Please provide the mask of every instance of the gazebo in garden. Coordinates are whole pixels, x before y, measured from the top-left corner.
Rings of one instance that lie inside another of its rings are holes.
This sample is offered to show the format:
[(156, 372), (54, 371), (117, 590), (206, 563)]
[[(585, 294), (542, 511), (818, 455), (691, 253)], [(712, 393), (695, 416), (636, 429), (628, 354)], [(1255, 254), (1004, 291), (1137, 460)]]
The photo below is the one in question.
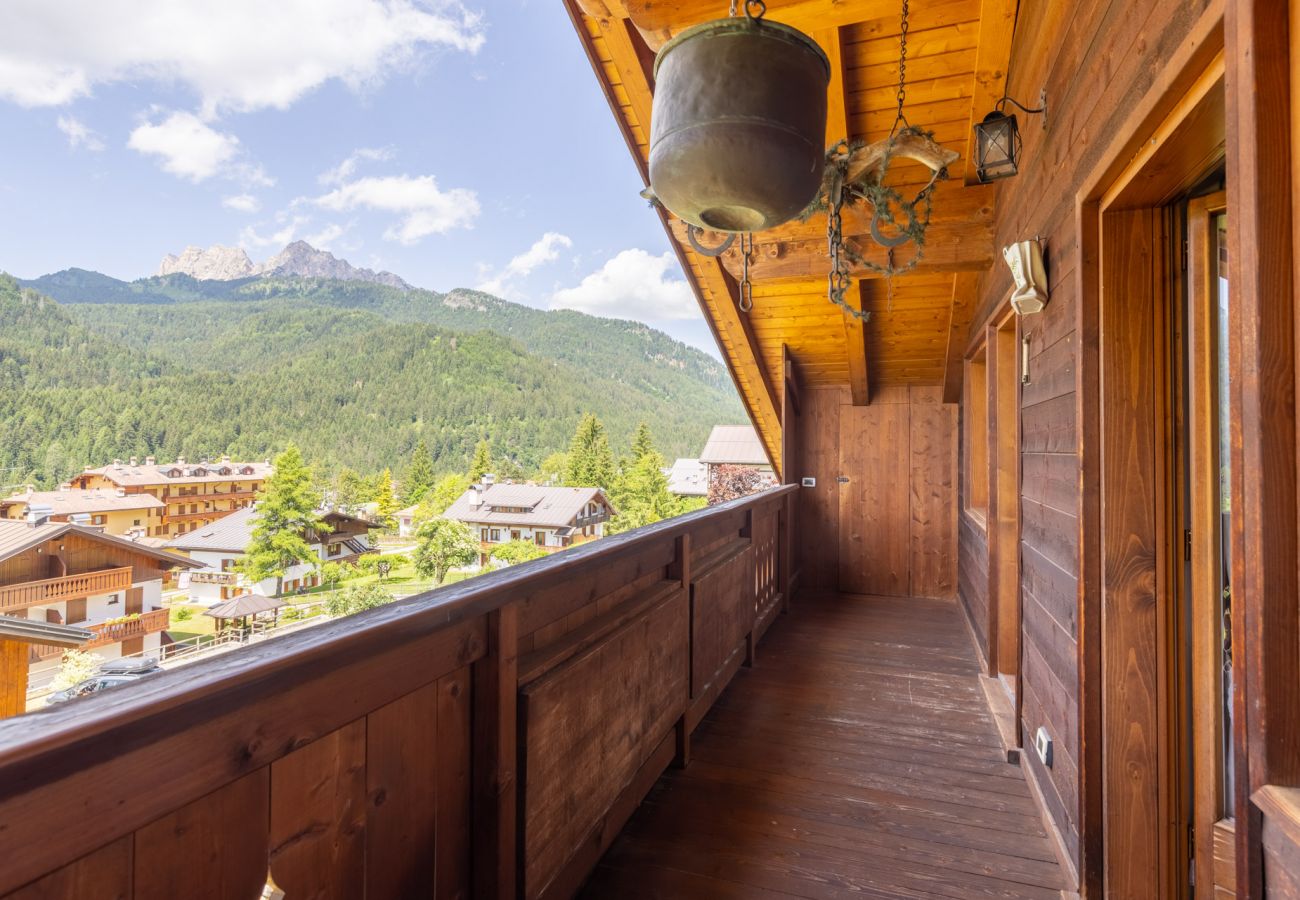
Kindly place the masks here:
[(276, 598), (250, 593), (245, 593), (205, 610), (203, 614), (216, 619), (218, 632), (224, 631), (229, 621), (239, 619), (241, 629), (248, 629), (250, 618), (255, 621), (257, 616), (268, 612), (272, 614), (272, 623), (278, 621), (278, 609), (286, 605), (285, 601)]

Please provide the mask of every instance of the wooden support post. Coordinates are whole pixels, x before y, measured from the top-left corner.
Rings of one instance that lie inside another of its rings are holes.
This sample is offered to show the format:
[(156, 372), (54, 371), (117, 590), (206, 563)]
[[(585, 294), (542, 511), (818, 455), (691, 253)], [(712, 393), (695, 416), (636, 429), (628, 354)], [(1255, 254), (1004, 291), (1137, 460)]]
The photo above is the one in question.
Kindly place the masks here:
[(28, 685), (29, 655), (30, 647), (26, 643), (9, 640), (0, 640), (0, 718), (19, 715), (26, 711), (26, 697)]
[(488, 615), (487, 655), (473, 665), (474, 788), (473, 879), (475, 897), (511, 900), (516, 896), (520, 851), (517, 817), (517, 770), (518, 608), (513, 602)]
[(792, 577), (791, 531), (793, 494), (783, 499), (779, 510), (776, 532), (777, 546), (777, 584), (782, 596), (782, 613), (788, 613), (791, 605)]

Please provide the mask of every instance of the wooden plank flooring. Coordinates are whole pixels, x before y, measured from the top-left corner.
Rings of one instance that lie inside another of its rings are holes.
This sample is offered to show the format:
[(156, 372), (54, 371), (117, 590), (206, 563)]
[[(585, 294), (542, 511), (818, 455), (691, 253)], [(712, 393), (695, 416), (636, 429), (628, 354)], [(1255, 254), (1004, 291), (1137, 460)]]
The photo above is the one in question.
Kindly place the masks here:
[(968, 632), (954, 601), (884, 598), (817, 592), (801, 594), (790, 614), (779, 619), (758, 649), (756, 668), (741, 671), (694, 734), (690, 766), (664, 774), (595, 870), (582, 895), (586, 898), (874, 898), (1059, 898), (1062, 877), (1020, 767), (1006, 763), (978, 678), (979, 672)]

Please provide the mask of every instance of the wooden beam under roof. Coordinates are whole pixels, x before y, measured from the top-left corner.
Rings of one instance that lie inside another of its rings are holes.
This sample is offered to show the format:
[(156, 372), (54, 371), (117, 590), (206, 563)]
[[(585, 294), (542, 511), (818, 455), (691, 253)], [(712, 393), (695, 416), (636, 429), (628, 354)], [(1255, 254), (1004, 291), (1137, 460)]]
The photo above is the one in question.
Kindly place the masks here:
[[(737, 308), (727, 272), (716, 259), (702, 257), (688, 249), (684, 241), (675, 240), (666, 215), (660, 210), (661, 219), (718, 345), (724, 355), (742, 401), (757, 428), (774, 468), (780, 469), (780, 415), (776, 395), (751, 330)], [(648, 184), (647, 147), (638, 142), (635, 132), (639, 131), (648, 140), (653, 96), (651, 87), (652, 57), (641, 34), (627, 19), (586, 15), (575, 0), (565, 2), (594, 71), (605, 90), (606, 96), (644, 181)], [(617, 77), (616, 83), (594, 45), (598, 39)], [(603, 0), (608, 15), (615, 0)]]
[[(765, 18), (793, 26), (810, 34), (823, 28), (855, 25), (866, 34), (886, 35), (899, 33), (900, 6), (897, 0), (795, 0), (791, 2), (769, 3)], [(631, 19), (647, 38), (651, 47), (657, 50), (666, 39), (696, 24), (728, 16), (728, 3), (724, 0), (624, 0), (624, 6)], [(919, 30), (943, 26), (969, 20), (969, 4), (963, 0), (931, 0), (911, 10), (910, 27)], [(737, 0), (738, 10), (744, 1)]]
[[(1004, 94), (1019, 0), (981, 0), (980, 31), (976, 54), (976, 63), (965, 162), (965, 180), (967, 184), (977, 184), (974, 128)], [(1032, 108), (1037, 103), (1025, 103)]]
[[(852, 406), (867, 406), (870, 401), (870, 385), (868, 375), (866, 329), (862, 319), (841, 311), (844, 328), (845, 347), (849, 369)], [(860, 281), (851, 285), (845, 296), (845, 301), (860, 313), (864, 307), (864, 283)]]
[(965, 272), (956, 274), (954, 281), (946, 348), (943, 387), (943, 403), (955, 403), (960, 402), (963, 373), (963, 364), (968, 331), (976, 303), (980, 272)]

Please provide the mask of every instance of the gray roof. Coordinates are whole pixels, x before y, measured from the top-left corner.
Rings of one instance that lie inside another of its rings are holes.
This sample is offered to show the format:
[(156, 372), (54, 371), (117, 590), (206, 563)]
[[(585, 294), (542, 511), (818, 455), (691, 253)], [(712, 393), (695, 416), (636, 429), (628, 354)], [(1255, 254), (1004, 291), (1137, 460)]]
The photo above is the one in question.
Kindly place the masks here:
[(127, 495), (118, 493), (117, 489), (107, 488), (81, 489), (72, 488), (64, 490), (17, 493), (0, 501), (0, 508), (18, 505), (29, 506), (35, 505), (49, 507), (54, 515), (59, 516), (80, 513), (99, 513), (151, 508), (164, 508), (166, 504), (151, 494), (145, 493)]
[(715, 426), (699, 458), (700, 462), (708, 464), (770, 465), (766, 452), (753, 426)]
[(69, 648), (82, 646), (97, 635), (94, 631), (79, 627), (14, 617), (0, 614), (0, 640), (9, 640), (21, 643), (50, 645)]
[[(451, 505), (443, 515), (447, 518), (478, 524), (537, 527), (560, 527), (573, 525), (585, 505), (596, 499), (613, 513), (613, 507), (601, 489), (593, 487), (557, 487), (524, 485), (494, 484), (479, 490), (483, 502), (476, 508), (470, 505), (470, 501), (475, 489), (471, 488)], [(500, 507), (526, 508), (527, 512), (513, 512), (496, 511)]]
[(64, 523), (49, 522), (35, 526), (19, 520), (0, 520), (0, 561), (10, 558), (44, 542), (69, 533), (75, 533), (87, 539), (106, 543), (177, 566), (192, 568), (198, 565), (186, 558), (124, 538), (105, 534), (97, 528)]
[(245, 593), (204, 610), (202, 614), (218, 619), (242, 618), (246, 616), (277, 609), (287, 605), (285, 601), (276, 598), (250, 593)]
[[(257, 507), (254, 505), (234, 512), (196, 530), (176, 537), (167, 543), (168, 547), (187, 550), (243, 552), (251, 540)], [(322, 518), (338, 521), (353, 521), (371, 525), (368, 520), (334, 511), (322, 514)]]
[(699, 459), (677, 458), (671, 467), (662, 470), (668, 481), (668, 489), (670, 493), (680, 496), (707, 496), (708, 484), (706, 467)]
[(252, 534), (252, 523), (256, 510), (256, 506), (250, 506), (227, 515), (194, 531), (178, 536), (170, 541), (167, 546), (172, 548), (188, 550), (214, 550), (238, 552), (242, 553), (250, 541)]

